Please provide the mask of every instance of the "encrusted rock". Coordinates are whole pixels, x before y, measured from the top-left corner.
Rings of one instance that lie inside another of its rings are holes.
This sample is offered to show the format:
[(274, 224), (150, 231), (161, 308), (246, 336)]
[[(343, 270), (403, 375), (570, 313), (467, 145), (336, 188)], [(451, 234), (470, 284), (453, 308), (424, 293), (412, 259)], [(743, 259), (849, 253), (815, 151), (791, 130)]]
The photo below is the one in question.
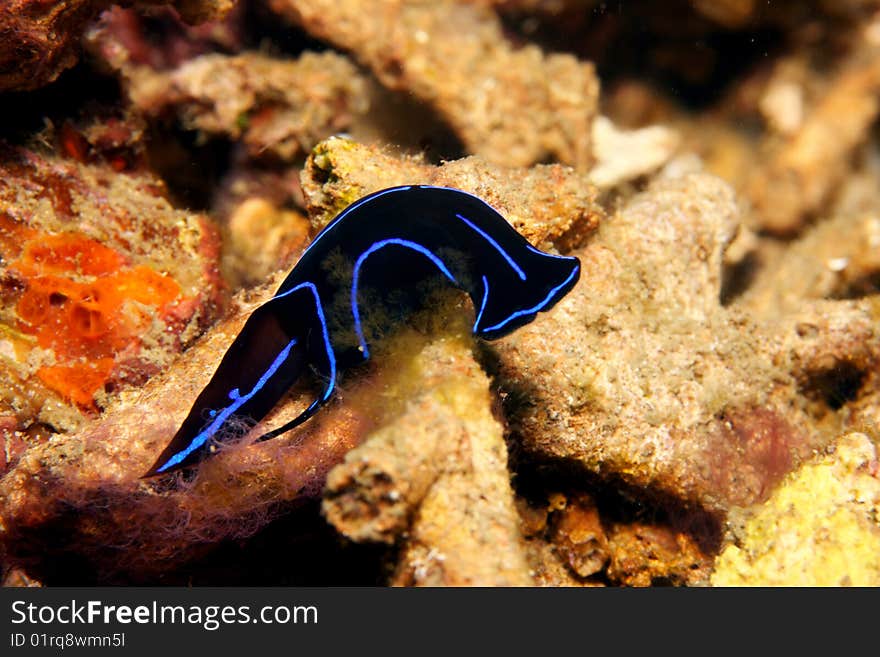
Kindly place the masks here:
[[(112, 0), (61, 0), (57, 2), (46, 2), (42, 0), (5, 0), (0, 9), (0, 91), (33, 89), (53, 81), (61, 72), (74, 64), (78, 60), (80, 38), (91, 20), (102, 10), (111, 6)], [(188, 21), (199, 22), (224, 15), (232, 6), (234, 0), (180, 0), (168, 2), (161, 0), (143, 0), (142, 4), (173, 4)]]
[(591, 149), (592, 121), (597, 112), (599, 85), (593, 66), (570, 55), (544, 53), (533, 44), (515, 49), (506, 41), (498, 17), (486, 8), (458, 0), (444, 0), (428, 3), (415, 0), (377, 2), (368, 12), (360, 2), (332, 0), (272, 0), (270, 5), (314, 35), (350, 52), (388, 88), (408, 91), (435, 109), (450, 123), (469, 151), (501, 166), (527, 166), (551, 158), (585, 171), (593, 160)]
[(130, 385), (138, 385), (164, 367), (214, 319), (223, 301), (217, 232), (206, 216), (174, 209), (165, 197), (162, 183), (154, 177), (137, 173), (119, 173), (106, 163), (83, 164), (71, 159), (0, 143), (0, 243), (2, 296), (0, 300), (0, 368), (3, 372), (0, 394), (1, 410), (15, 418), (15, 430), (25, 430), (36, 421), (59, 430), (71, 430)]
[[(542, 458), (571, 460), (602, 476), (619, 476), (637, 486), (657, 489), (718, 511), (763, 500), (783, 476), (818, 447), (831, 440), (848, 416), (837, 409), (869, 392), (859, 386), (878, 363), (880, 348), (872, 305), (856, 301), (804, 303), (784, 316), (766, 320), (721, 305), (723, 252), (737, 231), (740, 207), (729, 186), (707, 174), (690, 174), (659, 180), (619, 210), (578, 254), (583, 269), (579, 285), (549, 314), (490, 346), (500, 387), (509, 397), (509, 420), (517, 438), (528, 451)], [(333, 139), (315, 152), (304, 186), (309, 205), (332, 209), (353, 191), (409, 182), (426, 169), (416, 160), (368, 157), (367, 149)], [(518, 224), (516, 187), (506, 216), (535, 242), (524, 222)], [(469, 165), (470, 159), (440, 167), (439, 172)]]
[(865, 434), (853, 433), (842, 436), (822, 455), (791, 474), (770, 498), (747, 518), (735, 543), (726, 547), (717, 559), (711, 582), (716, 586), (880, 586), (880, 481), (876, 447)]
[[(880, 352), (872, 307), (867, 303), (843, 302), (808, 305), (775, 321), (761, 322), (719, 304), (722, 251), (736, 228), (737, 205), (729, 187), (707, 175), (689, 175), (679, 179), (659, 181), (603, 224), (597, 237), (578, 253), (583, 267), (580, 284), (547, 317), (494, 344), (500, 382), (513, 398), (531, 400), (526, 406), (510, 405), (512, 428), (528, 450), (545, 457), (572, 459), (600, 475), (617, 475), (639, 486), (655, 487), (718, 510), (762, 500), (786, 472), (833, 436), (816, 425), (815, 417), (823, 417), (833, 429), (847, 416), (833, 413), (844, 403), (833, 398), (838, 367), (850, 372), (857, 383), (877, 365)], [(818, 404), (808, 410), (802, 406), (812, 397)], [(859, 396), (857, 384), (846, 400)]]
[(305, 154), (322, 139), (349, 128), (355, 114), (364, 113), (368, 107), (365, 85), (361, 75), (345, 57), (332, 52), (316, 53), (306, 52), (294, 60), (280, 59), (257, 53), (244, 53), (234, 56), (215, 54), (203, 55), (187, 62), (170, 72), (155, 71), (146, 66), (125, 68), (129, 83), (128, 93), (134, 105), (148, 115), (176, 114), (185, 127), (209, 134), (221, 134), (232, 140), (242, 142), (252, 158), (273, 157), (286, 161)]
[[(393, 394), (409, 400), (402, 415), (367, 438), (363, 444), (355, 449), (329, 474), (323, 507), (327, 518), (340, 532), (356, 540), (393, 542), (402, 538), (402, 556), (391, 582), (410, 585), (531, 585), (514, 508), (502, 427), (492, 416), (488, 380), (472, 357), (467, 321), (453, 321), (450, 335), (417, 351)], [(402, 349), (409, 339), (404, 335), (396, 338), (390, 349)], [(406, 391), (407, 380), (414, 390)]]
[(596, 229), (605, 211), (597, 200), (598, 191), (584, 175), (562, 165), (539, 165), (526, 169), (511, 170), (493, 165), (478, 157), (469, 157), (431, 167), (416, 157), (398, 157), (380, 148), (367, 146), (342, 138), (332, 138), (319, 144), (310, 156), (303, 174), (303, 190), (310, 216), (316, 230), (322, 228), (350, 203), (368, 194), (390, 186), (409, 184), (428, 184), (453, 187), (475, 194), (497, 209), (524, 237), (537, 246), (555, 245), (562, 249), (581, 242)]

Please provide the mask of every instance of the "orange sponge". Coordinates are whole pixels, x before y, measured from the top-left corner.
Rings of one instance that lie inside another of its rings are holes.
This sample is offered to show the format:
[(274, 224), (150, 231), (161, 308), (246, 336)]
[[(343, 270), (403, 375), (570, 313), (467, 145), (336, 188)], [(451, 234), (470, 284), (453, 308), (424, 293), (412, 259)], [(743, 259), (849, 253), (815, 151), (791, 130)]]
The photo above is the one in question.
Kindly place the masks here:
[(119, 351), (140, 345), (140, 335), (149, 325), (149, 313), (138, 312), (137, 304), (155, 308), (161, 315), (169, 304), (180, 297), (181, 287), (175, 280), (143, 265), (130, 267), (119, 252), (95, 240), (76, 233), (35, 236), (24, 243), (20, 257), (10, 265), (22, 275), (26, 287), (16, 307), (22, 331), (36, 336), (40, 346), (54, 351), (58, 365), (39, 369), (37, 375), (47, 386), (81, 406), (93, 409), (93, 396), (110, 378)]
[(93, 396), (106, 383), (116, 362), (111, 358), (102, 358), (75, 365), (43, 366), (36, 372), (39, 379), (51, 389), (82, 407), (87, 408), (94, 406)]

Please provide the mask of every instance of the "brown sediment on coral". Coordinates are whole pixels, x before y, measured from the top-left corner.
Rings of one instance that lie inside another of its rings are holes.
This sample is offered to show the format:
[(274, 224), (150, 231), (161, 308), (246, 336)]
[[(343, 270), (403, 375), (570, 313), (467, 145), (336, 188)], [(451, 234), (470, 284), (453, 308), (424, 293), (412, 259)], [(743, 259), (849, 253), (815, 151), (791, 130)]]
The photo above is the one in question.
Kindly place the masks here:
[(352, 53), (360, 63), (368, 67), (380, 82), (390, 89), (407, 91), (435, 109), (449, 123), (469, 151), (503, 166), (526, 166), (552, 158), (584, 170), (592, 164), (591, 139), (592, 120), (597, 111), (599, 85), (592, 64), (564, 54), (546, 54), (531, 44), (515, 50), (505, 39), (498, 17), (484, 7), (456, 0), (427, 3), (413, 1), (380, 3), (367, 13), (359, 2), (272, 0), (271, 6), (313, 35)]
[(558, 509), (558, 519), (554, 523), (550, 542), (561, 561), (579, 578), (586, 578), (603, 571), (611, 558), (611, 552), (606, 530), (602, 524), (599, 511), (595, 503), (588, 495), (580, 494), (567, 499), (558, 494), (554, 502)]
[(176, 210), (166, 200), (160, 180), (147, 174), (122, 174), (106, 163), (88, 164), (3, 143), (0, 161), (0, 249), (3, 293), (0, 306), (3, 381), (1, 402), (23, 430), (36, 421), (67, 431), (80, 425), (83, 414), (91, 415), (125, 387), (139, 383), (169, 363), (215, 317), (223, 302), (223, 284), (219, 277), (219, 249), (217, 232), (205, 216)]
[(213, 135), (221, 135), (243, 144), (251, 157), (273, 157), (286, 162), (306, 153), (323, 138), (348, 129), (355, 115), (364, 113), (368, 107), (365, 84), (361, 75), (344, 56), (331, 52), (317, 53), (307, 52), (294, 59), (285, 60), (253, 52), (236, 55), (206, 54), (186, 62), (171, 72), (155, 71), (145, 66), (125, 68), (129, 96), (135, 107), (149, 116), (173, 114), (185, 128)]
[[(467, 322), (457, 321), (449, 336), (428, 344), (414, 355), (409, 371), (401, 379), (409, 391), (393, 390), (395, 396), (408, 400), (403, 414), (374, 433), (346, 456), (345, 461), (329, 473), (323, 504), (325, 516), (343, 534), (357, 541), (401, 542), (401, 556), (391, 583), (405, 585), (488, 586), (532, 584), (519, 532), (507, 464), (507, 453), (501, 424), (492, 416), (489, 381), (473, 358)], [(396, 339), (391, 349), (400, 349), (405, 337)]]
[(615, 525), (609, 533), (609, 540), (611, 558), (607, 573), (608, 578), (619, 585), (643, 587), (660, 584), (665, 585), (691, 585), (707, 583), (713, 560), (700, 547), (689, 534), (664, 525), (643, 523)]
[(477, 195), (495, 208), (527, 239), (535, 245), (554, 244), (563, 249), (582, 241), (596, 229), (605, 211), (597, 200), (598, 192), (586, 176), (562, 165), (539, 165), (525, 169), (509, 169), (493, 165), (475, 156), (431, 166), (414, 156), (398, 156), (378, 147), (363, 145), (344, 138), (333, 138), (320, 143), (309, 157), (302, 178), (307, 207), (315, 229), (319, 230), (350, 203), (365, 195), (390, 186), (409, 184), (427, 184), (457, 188)]
[[(74, 64), (79, 57), (80, 39), (91, 21), (102, 10), (108, 8), (113, 4), (111, 0), (65, 0), (47, 3), (40, 0), (7, 0), (0, 9), (0, 91), (34, 89), (53, 81), (60, 73)], [(172, 2), (143, 0), (141, 4), (172, 4), (184, 18), (192, 22), (201, 22), (224, 15), (232, 6), (232, 0), (179, 0)]]
[(537, 584), (543, 586), (594, 586), (617, 585), (642, 587), (656, 585), (693, 586), (707, 584), (720, 538), (719, 519), (699, 509), (686, 509), (671, 498), (654, 507), (644, 507), (641, 493), (625, 486), (594, 486), (594, 482), (585, 484), (583, 475), (562, 474), (549, 469), (544, 477), (544, 486), (550, 486), (552, 492), (537, 493), (533, 488), (526, 497), (517, 497), (517, 503), (529, 564)]

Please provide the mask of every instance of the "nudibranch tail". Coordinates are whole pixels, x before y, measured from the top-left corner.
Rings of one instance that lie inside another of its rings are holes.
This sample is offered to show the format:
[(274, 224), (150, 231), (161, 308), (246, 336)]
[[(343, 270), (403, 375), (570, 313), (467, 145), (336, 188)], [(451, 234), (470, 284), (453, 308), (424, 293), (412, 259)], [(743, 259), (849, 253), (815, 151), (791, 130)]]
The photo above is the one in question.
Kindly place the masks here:
[(200, 460), (219, 442), (227, 438), (228, 428), (234, 419), (247, 421), (265, 416), (299, 377), (308, 359), (308, 328), (295, 319), (298, 311), (316, 291), (299, 288), (284, 295), (274, 297), (253, 312), (223, 358), (209, 382), (199, 395), (174, 437), (144, 477), (160, 474), (191, 465)]
[[(575, 286), (580, 277), (580, 262), (575, 258), (560, 258), (546, 264), (540, 275), (535, 274), (529, 282), (533, 294), (527, 299), (511, 297), (518, 295), (517, 291), (493, 290), (488, 279), (484, 276), (482, 280), (483, 291), (480, 300), (473, 298), (474, 305), (478, 310), (473, 329), (474, 334), (485, 340), (492, 340), (500, 338), (533, 321), (538, 313), (549, 310)], [(550, 255), (535, 251), (544, 256)]]
[[(348, 206), (315, 238), (278, 289), (275, 296), (252, 313), (174, 437), (145, 476), (166, 473), (196, 463), (227, 437), (235, 421), (260, 422), (305, 370), (314, 372), (325, 385), (316, 399), (295, 419), (262, 435), (258, 440), (268, 439), (304, 423), (332, 398), (339, 370), (367, 360), (370, 354), (367, 324), (376, 304), (389, 296), (391, 287), (421, 294), (421, 282), (439, 280), (468, 292), (475, 310), (474, 335), (489, 340), (503, 337), (551, 308), (575, 286), (581, 273), (578, 258), (546, 253), (532, 246), (493, 208), (475, 196), (459, 190), (428, 186), (404, 186), (379, 191)], [(393, 311), (393, 319), (409, 308), (404, 304)]]

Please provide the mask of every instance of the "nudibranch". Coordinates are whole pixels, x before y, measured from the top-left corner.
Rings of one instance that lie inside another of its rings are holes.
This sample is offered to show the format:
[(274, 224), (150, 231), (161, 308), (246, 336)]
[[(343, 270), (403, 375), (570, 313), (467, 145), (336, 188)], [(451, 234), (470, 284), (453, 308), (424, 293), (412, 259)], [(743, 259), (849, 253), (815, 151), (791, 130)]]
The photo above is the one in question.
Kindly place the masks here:
[(453, 188), (413, 185), (386, 189), (362, 198), (345, 209), (317, 235), (272, 298), (253, 311), (175, 435), (146, 476), (158, 475), (194, 464), (207, 455), (232, 422), (260, 422), (304, 372), (310, 369), (324, 386), (313, 402), (292, 421), (259, 437), (266, 440), (302, 424), (332, 398), (339, 371), (370, 359), (370, 340), (376, 325), (395, 313), (372, 311), (378, 307), (401, 307), (400, 299), (420, 291), (419, 284), (439, 279), (468, 293), (475, 309), (474, 336), (488, 340), (499, 338), (532, 321), (539, 312), (548, 310), (576, 284), (581, 270), (578, 258), (546, 253), (532, 246), (497, 211), (476, 196)]

